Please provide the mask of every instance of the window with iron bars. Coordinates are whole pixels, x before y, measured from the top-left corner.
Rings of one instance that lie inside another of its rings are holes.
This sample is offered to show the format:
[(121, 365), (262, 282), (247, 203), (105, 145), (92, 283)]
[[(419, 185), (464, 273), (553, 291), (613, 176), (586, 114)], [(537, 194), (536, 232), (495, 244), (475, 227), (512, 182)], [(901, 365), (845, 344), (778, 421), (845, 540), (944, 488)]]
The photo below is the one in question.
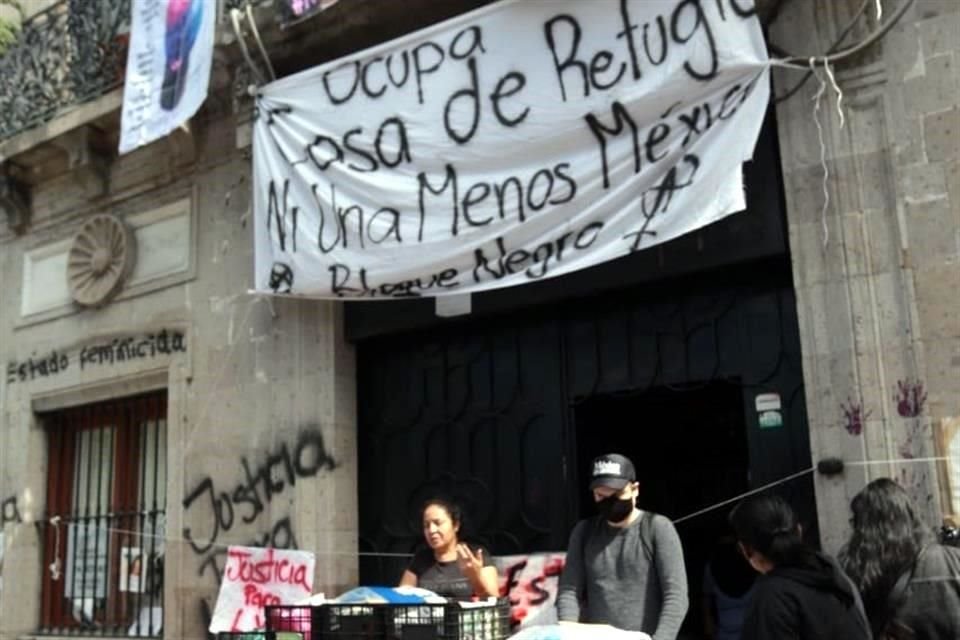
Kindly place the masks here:
[(108, 636), (158, 637), (162, 636), (166, 482), (166, 391), (72, 408), (41, 416), (48, 434), (49, 458), (46, 517), (43, 532), (42, 598), (40, 632)]

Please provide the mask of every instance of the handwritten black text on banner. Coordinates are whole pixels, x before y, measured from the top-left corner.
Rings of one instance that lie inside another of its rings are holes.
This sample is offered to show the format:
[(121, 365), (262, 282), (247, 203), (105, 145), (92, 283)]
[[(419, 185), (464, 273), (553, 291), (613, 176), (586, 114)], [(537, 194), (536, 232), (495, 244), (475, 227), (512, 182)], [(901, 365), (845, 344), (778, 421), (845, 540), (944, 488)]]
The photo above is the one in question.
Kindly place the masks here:
[(669, 240), (744, 208), (740, 166), (752, 153), (769, 97), (764, 40), (751, 4), (745, 0), (560, 0), (536, 3), (507, 0), (417, 33), (270, 84), (258, 96), (254, 139), (256, 288), (260, 291), (322, 297), (400, 297), (470, 292), (520, 284), (581, 269)]

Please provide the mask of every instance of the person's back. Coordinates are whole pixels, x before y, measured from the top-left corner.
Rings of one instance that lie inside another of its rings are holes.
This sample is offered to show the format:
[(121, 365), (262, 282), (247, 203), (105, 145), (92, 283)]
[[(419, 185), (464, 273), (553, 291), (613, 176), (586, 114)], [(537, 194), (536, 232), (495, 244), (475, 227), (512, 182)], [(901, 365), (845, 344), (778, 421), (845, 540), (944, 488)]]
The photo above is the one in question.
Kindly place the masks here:
[(844, 568), (861, 593), (874, 635), (877, 639), (939, 640), (960, 638), (960, 550), (937, 544), (932, 528), (923, 520), (922, 513), (906, 490), (891, 478), (878, 478), (865, 486), (851, 501), (852, 525), (851, 537), (840, 554)]
[(857, 640), (870, 638), (865, 622), (857, 606), (857, 598), (853, 586), (832, 559), (822, 554), (811, 554), (808, 560), (796, 566), (774, 568), (759, 579), (754, 588), (754, 598), (743, 625), (742, 640)]
[(899, 630), (908, 632), (902, 634), (914, 640), (935, 640), (960, 638), (960, 549), (932, 543), (920, 554), (912, 576), (907, 585), (903, 604), (894, 616), (893, 633)]
[(743, 625), (742, 640), (870, 640), (871, 634), (868, 621), (856, 587), (831, 557), (816, 552), (803, 542), (800, 524), (794, 511), (786, 501), (775, 495), (757, 495), (746, 499), (734, 508), (729, 518), (744, 556), (754, 569), (763, 574), (755, 586), (756, 591)]

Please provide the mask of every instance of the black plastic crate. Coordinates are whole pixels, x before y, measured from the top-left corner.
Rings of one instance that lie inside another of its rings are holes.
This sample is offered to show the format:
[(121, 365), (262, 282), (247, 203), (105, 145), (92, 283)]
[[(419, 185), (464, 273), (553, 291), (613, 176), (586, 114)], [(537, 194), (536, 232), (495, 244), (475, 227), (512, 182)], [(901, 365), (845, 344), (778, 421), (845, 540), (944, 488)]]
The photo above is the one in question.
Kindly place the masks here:
[(511, 635), (510, 616), (512, 610), (508, 599), (501, 599), (493, 606), (462, 608), (455, 603), (447, 604), (447, 614), (445, 622), (444, 635), (438, 636), (436, 640), (505, 640)]
[(315, 607), (277, 606), (267, 607), (267, 628), (273, 630), (286, 629), (304, 631), (304, 640), (505, 640), (510, 634), (510, 608), (508, 600), (499, 600), (496, 605), (462, 607), (456, 602), (440, 604), (326, 604)]
[(319, 628), (316, 623), (318, 607), (298, 605), (274, 605), (276, 606), (265, 606), (266, 629), (271, 632), (299, 633), (303, 640), (320, 640)]

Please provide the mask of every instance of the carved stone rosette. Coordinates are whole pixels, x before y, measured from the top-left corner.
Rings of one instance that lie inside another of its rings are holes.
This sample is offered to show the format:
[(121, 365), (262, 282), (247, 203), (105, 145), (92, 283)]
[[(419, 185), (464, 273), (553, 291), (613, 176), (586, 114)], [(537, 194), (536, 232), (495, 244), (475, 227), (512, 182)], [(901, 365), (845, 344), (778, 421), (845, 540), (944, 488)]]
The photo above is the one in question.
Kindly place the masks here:
[(74, 239), (68, 255), (67, 275), (69, 288), (73, 299), (80, 305), (89, 307), (100, 306), (106, 303), (118, 292), (133, 269), (136, 251), (134, 234), (121, 220), (111, 215), (102, 214), (94, 217), (85, 223)]

